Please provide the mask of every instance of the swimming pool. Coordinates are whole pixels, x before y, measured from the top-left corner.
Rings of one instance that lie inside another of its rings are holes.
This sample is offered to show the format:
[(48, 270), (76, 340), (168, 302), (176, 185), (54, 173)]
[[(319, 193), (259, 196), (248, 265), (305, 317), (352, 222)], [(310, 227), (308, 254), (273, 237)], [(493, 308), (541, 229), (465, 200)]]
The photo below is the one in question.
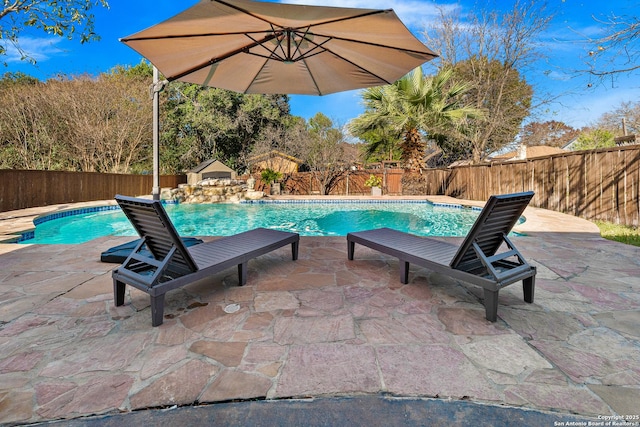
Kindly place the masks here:
[[(296, 232), (303, 236), (344, 236), (349, 232), (381, 227), (389, 227), (424, 236), (465, 236), (479, 214), (480, 209), (463, 207), (459, 205), (442, 205), (424, 201), (298, 200), (294, 201), (263, 201), (233, 204), (168, 204), (164, 207), (181, 236), (225, 236), (260, 227)], [(58, 213), (53, 216), (40, 218), (36, 222), (36, 232), (25, 236), (19, 243), (52, 244), (79, 244), (102, 236), (136, 236), (136, 232), (120, 209), (115, 206), (93, 207), (74, 212)]]

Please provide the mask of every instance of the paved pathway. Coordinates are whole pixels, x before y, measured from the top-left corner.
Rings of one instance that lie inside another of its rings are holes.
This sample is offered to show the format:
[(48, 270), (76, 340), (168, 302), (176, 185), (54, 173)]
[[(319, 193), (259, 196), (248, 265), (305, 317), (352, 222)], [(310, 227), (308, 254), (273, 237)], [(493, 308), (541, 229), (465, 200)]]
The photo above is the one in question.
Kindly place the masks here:
[[(345, 237), (301, 237), (299, 261), (292, 262), (287, 247), (249, 262), (248, 285), (238, 288), (235, 268), (167, 294), (164, 325), (153, 329), (147, 295), (128, 287), (125, 307), (114, 307), (110, 271), (115, 265), (99, 263), (100, 252), (128, 239), (104, 238), (80, 245), (0, 245), (0, 424), (30, 423), (145, 409), (249, 399), (278, 399), (341, 396), (399, 396), (516, 407), (542, 411), (562, 422), (574, 415), (591, 418), (640, 414), (640, 249), (600, 239), (593, 225), (576, 218), (537, 209), (527, 209), (527, 222), (520, 228), (530, 236), (513, 238), (520, 251), (539, 268), (534, 305), (522, 302), (522, 288), (517, 283), (501, 291), (497, 323), (485, 321), (481, 289), (411, 266), (409, 285), (400, 284), (397, 260), (357, 245), (355, 261), (347, 261)], [(224, 309), (235, 303), (240, 310), (229, 314)]]

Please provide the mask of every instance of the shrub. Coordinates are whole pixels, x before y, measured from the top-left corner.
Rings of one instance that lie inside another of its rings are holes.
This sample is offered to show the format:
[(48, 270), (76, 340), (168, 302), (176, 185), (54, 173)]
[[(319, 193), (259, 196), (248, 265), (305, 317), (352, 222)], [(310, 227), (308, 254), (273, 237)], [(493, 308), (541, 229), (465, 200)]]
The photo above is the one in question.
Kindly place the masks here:
[(261, 172), (261, 177), (262, 181), (269, 185), (274, 182), (276, 182), (282, 178), (282, 174), (269, 168), (265, 169)]
[(382, 183), (382, 179), (372, 174), (365, 182), (364, 185), (368, 187), (380, 187)]

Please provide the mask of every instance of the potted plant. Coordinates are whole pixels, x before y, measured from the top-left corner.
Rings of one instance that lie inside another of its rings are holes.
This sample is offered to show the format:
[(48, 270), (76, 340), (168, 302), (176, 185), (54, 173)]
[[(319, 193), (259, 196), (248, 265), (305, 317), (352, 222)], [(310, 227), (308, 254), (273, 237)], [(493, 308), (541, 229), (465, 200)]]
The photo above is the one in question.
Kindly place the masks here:
[(372, 174), (371, 174), (367, 180), (365, 182), (365, 186), (371, 187), (371, 195), (374, 196), (381, 196), (382, 194), (381, 186), (382, 184), (382, 179)]
[(282, 174), (269, 168), (266, 168), (261, 173), (261, 179), (266, 185), (270, 187), (270, 194), (280, 194), (280, 185), (277, 181), (282, 178)]

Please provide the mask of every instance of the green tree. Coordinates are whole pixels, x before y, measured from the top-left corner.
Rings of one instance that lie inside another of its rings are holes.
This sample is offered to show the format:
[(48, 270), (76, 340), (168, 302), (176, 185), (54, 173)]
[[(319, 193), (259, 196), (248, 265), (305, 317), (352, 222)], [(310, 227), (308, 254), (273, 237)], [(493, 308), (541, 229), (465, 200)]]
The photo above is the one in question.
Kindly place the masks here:
[(289, 116), (288, 96), (284, 95), (269, 95), (245, 94), (214, 88), (203, 88), (198, 85), (177, 82), (173, 82), (164, 89), (161, 110), (161, 167), (165, 173), (179, 172), (188, 169), (209, 158), (217, 158), (232, 168), (241, 169), (246, 167), (246, 160), (254, 145), (262, 139), (267, 130), (285, 123)]
[(446, 151), (452, 152), (469, 153), (471, 160), (475, 163), (479, 163), (492, 153), (513, 142), (520, 129), (521, 123), (529, 114), (533, 91), (518, 71), (498, 61), (490, 61), (486, 58), (472, 58), (456, 63), (453, 67), (456, 78), (469, 82), (473, 82), (470, 89), (465, 95), (465, 101), (471, 105), (485, 110), (486, 114), (468, 119), (459, 136), (447, 140)]
[(21, 72), (8, 72), (3, 74), (0, 78), (0, 88), (12, 86), (12, 85), (31, 84), (35, 85), (35, 84), (39, 83), (39, 80), (33, 77)]
[(368, 160), (375, 160), (377, 156), (386, 159), (387, 155), (391, 158), (396, 152), (399, 159), (401, 156), (401, 149), (403, 129), (395, 124), (390, 116), (392, 112), (389, 105), (391, 98), (397, 99), (396, 93), (397, 91), (389, 87), (384, 87), (373, 87), (365, 89), (361, 94), (365, 109), (364, 113), (350, 122), (347, 128), (350, 134), (366, 143), (365, 155)]
[[(484, 8), (472, 8), (468, 16), (458, 16), (459, 9), (441, 9), (440, 18), (424, 32), (427, 44), (440, 53), (440, 67), (454, 69), (456, 78), (462, 79), (470, 84), (471, 88), (465, 99), (471, 106), (482, 109), (486, 114), (468, 121), (459, 137), (445, 141), (446, 149), (468, 154), (469, 158), (476, 163), (481, 161), (492, 152), (512, 142), (519, 130), (523, 120), (533, 107), (533, 89), (522, 76), (522, 72), (542, 58), (544, 53), (539, 42), (539, 36), (548, 26), (554, 16), (546, 8), (546, 3), (533, 0), (516, 0), (508, 10), (494, 2), (495, 10), (490, 9), (490, 3)], [(541, 104), (545, 99), (539, 98)]]
[(0, 11), (0, 56), (5, 56), (12, 46), (20, 55), (22, 60), (28, 60), (35, 63), (35, 59), (31, 57), (20, 46), (19, 40), (22, 32), (28, 28), (32, 28), (43, 31), (44, 33), (70, 39), (79, 36), (81, 43), (100, 39), (94, 31), (94, 16), (91, 12), (92, 8), (99, 5), (108, 9), (108, 2), (104, 0), (68, 0), (64, 1), (48, 0), (5, 0)]
[(611, 131), (604, 129), (596, 129), (592, 130), (589, 130), (580, 134), (574, 147), (574, 150), (587, 150), (592, 149), (614, 147), (615, 145), (614, 135)]
[(381, 132), (382, 129), (390, 135), (402, 135), (401, 149), (403, 162), (406, 169), (417, 170), (424, 168), (425, 145), (423, 134), (430, 138), (438, 138), (451, 132), (468, 117), (482, 115), (480, 110), (466, 107), (461, 102), (461, 97), (468, 89), (467, 85), (452, 80), (452, 70), (444, 70), (433, 76), (425, 77), (421, 68), (417, 68), (391, 85), (365, 89), (362, 94), (366, 111), (350, 123), (349, 129), (353, 135), (360, 136), (372, 131)]
[(376, 128), (365, 132), (358, 137), (365, 142), (364, 151), (364, 159), (368, 162), (374, 162), (401, 160), (401, 148), (402, 136), (388, 128)]
[(129, 78), (148, 79), (149, 84), (153, 83), (152, 82), (153, 74), (153, 67), (147, 60), (143, 60), (135, 66), (123, 65), (117, 65), (110, 70), (109, 74), (116, 75), (122, 75)]

